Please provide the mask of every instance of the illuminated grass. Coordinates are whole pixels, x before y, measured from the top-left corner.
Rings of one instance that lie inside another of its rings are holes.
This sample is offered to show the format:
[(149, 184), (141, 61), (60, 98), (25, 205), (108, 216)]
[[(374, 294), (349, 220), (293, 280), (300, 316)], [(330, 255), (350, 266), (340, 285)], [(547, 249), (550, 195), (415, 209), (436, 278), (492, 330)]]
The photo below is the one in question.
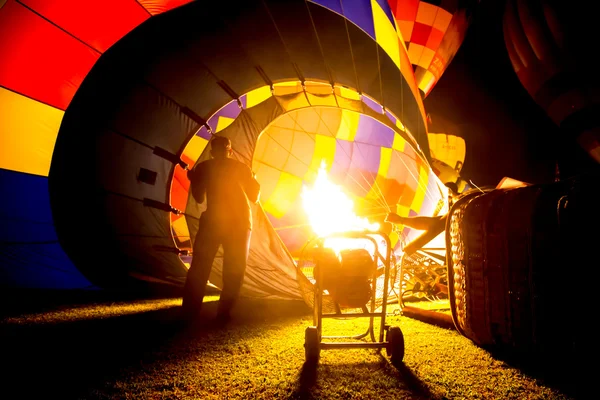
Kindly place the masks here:
[[(96, 304), (50, 311), (51, 318), (38, 314), (4, 319), (0, 326), (8, 336), (3, 338), (2, 354), (9, 354), (0, 363), (4, 370), (10, 369), (7, 381), (20, 388), (20, 398), (27, 397), (28, 384), (38, 385), (46, 397), (55, 394), (57, 398), (114, 399), (286, 399), (290, 398), (347, 399), (571, 399), (565, 393), (495, 358), (458, 333), (399, 316), (388, 315), (387, 324), (402, 327), (406, 344), (405, 365), (398, 368), (391, 365), (385, 351), (350, 349), (321, 351), (321, 360), (314, 369), (304, 365), (304, 329), (312, 323), (312, 312), (301, 302), (242, 300), (236, 309), (232, 323), (224, 329), (217, 328), (212, 321), (216, 308), (215, 298), (209, 298), (197, 327), (183, 325), (178, 314), (181, 299), (165, 299)], [(366, 318), (328, 319), (324, 321), (324, 334), (343, 335), (363, 333), (369, 324)], [(25, 353), (15, 348), (15, 344), (28, 349)], [(32, 341), (36, 346), (26, 348)]]

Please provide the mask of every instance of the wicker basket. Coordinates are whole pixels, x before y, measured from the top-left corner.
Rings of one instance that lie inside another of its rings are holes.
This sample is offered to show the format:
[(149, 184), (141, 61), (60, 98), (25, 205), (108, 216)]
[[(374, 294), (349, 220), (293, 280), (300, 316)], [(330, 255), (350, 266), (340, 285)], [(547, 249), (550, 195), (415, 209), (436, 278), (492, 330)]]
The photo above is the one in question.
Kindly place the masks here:
[(551, 184), (471, 193), (458, 200), (451, 209), (446, 228), (448, 274), (450, 303), (455, 326), (460, 333), (482, 346), (499, 346), (522, 350), (550, 350), (575, 348), (575, 337), (581, 323), (570, 305), (568, 295), (591, 264), (599, 262), (585, 256), (585, 247), (600, 242), (596, 224), (590, 238), (590, 216), (597, 214), (596, 206), (600, 181), (597, 176), (587, 176)]

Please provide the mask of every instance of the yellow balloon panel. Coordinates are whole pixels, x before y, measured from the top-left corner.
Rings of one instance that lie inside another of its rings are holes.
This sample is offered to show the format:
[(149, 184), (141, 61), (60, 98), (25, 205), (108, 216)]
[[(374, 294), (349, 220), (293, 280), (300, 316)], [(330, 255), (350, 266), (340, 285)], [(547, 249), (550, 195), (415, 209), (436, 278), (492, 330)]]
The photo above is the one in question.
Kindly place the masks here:
[(301, 178), (305, 176), (309, 170), (312, 160), (314, 149), (316, 145), (316, 139), (314, 135), (302, 134), (294, 134), (292, 147), (293, 149), (286, 163), (285, 169), (288, 173)]
[(283, 169), (285, 166), (289, 156), (289, 150), (292, 145), (294, 136), (292, 130), (276, 127), (272, 127), (267, 135), (267, 143), (261, 157), (264, 160), (268, 160), (268, 165), (275, 168)]
[(63, 116), (65, 111), (54, 108), (0, 87), (0, 132), (0, 168), (44, 176), (48, 175), (55, 143)]
[(287, 110), (288, 109), (295, 109), (306, 108), (310, 106), (310, 104), (306, 96), (295, 96), (291, 95), (287, 97), (283, 96), (279, 97), (280, 102), (282, 103), (282, 107)]
[(396, 135), (395, 134), (392, 148), (395, 150), (402, 152), (404, 151), (406, 144), (407, 146), (407, 141), (399, 135)]
[(285, 82), (281, 82), (273, 84), (273, 94), (277, 96), (284, 96), (290, 94), (303, 92), (302, 82), (297, 81), (289, 81)]
[(361, 99), (360, 94), (353, 90), (348, 89), (340, 86), (336, 86), (334, 89), (335, 94), (344, 98), (352, 100), (359, 100)]
[(257, 179), (260, 183), (261, 187), (260, 200), (262, 204), (266, 203), (272, 194), (275, 190), (281, 174), (281, 170), (276, 169), (260, 160), (255, 159), (253, 166), (253, 170), (255, 171)]
[(224, 129), (231, 124), (234, 120), (234, 118), (224, 117), (226, 116), (220, 116), (218, 119), (217, 126), (215, 132), (219, 132)]
[(208, 140), (196, 135), (190, 140), (190, 141), (185, 148), (183, 155), (187, 158), (193, 163), (195, 163), (205, 149), (208, 143)]
[(316, 137), (315, 148), (312, 157), (312, 159), (309, 170), (304, 179), (312, 183), (316, 178), (317, 173), (323, 161), (328, 169), (333, 165), (336, 151), (336, 139), (333, 137), (318, 135)]
[(465, 140), (462, 138), (454, 135), (450, 135), (442, 133), (429, 133), (428, 135), (431, 157), (441, 161), (458, 171), (461, 169), (465, 159), (466, 151), (466, 147)]
[(189, 239), (190, 235), (187, 223), (186, 224), (185, 218), (178, 218), (172, 222), (172, 226), (174, 235), (180, 242), (183, 242)]
[(399, 43), (400, 43), (397, 31), (390, 21), (381, 7), (375, 0), (371, 0), (371, 5), (372, 5), (375, 34), (377, 42), (390, 57), (399, 69), (401, 64), (400, 59), (400, 52)]
[(338, 139), (353, 141), (357, 131), (360, 117), (360, 114), (347, 110), (342, 110), (341, 115), (341, 119), (336, 135)]
[(415, 196), (412, 205), (413, 209), (421, 209), (424, 202), (427, 191), (427, 187), (429, 182), (429, 171), (422, 166), (419, 167), (418, 183), (418, 187), (415, 193)]
[(293, 207), (300, 195), (303, 184), (303, 180), (285, 172), (281, 172), (280, 176), (275, 188), (268, 198), (263, 204), (264, 209), (275, 217), (280, 218), (288, 212)]
[(271, 90), (270, 86), (264, 86), (251, 91), (246, 95), (246, 108), (250, 108), (262, 102), (272, 96)]
[[(307, 96), (309, 101), (311, 105), (318, 106), (324, 106), (337, 107), (337, 104), (334, 97), (329, 96), (319, 95), (315, 95), (307, 92)], [(331, 87), (329, 87), (329, 91), (331, 92)]]

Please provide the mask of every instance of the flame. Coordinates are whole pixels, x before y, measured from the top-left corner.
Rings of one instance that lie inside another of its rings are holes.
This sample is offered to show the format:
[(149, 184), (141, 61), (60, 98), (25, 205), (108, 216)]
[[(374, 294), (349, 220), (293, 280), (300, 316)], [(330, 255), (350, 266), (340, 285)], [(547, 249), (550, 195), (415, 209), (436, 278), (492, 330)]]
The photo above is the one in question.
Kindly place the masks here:
[(322, 160), (316, 180), (312, 188), (305, 186), (303, 188), (302, 196), (304, 209), (308, 215), (309, 221), (312, 228), (315, 233), (320, 236), (326, 236), (335, 233), (354, 231), (378, 231), (380, 226), (378, 223), (370, 223), (367, 218), (358, 217), (353, 210), (354, 205), (351, 199), (343, 192), (342, 188), (328, 180), (326, 169), (326, 164)]

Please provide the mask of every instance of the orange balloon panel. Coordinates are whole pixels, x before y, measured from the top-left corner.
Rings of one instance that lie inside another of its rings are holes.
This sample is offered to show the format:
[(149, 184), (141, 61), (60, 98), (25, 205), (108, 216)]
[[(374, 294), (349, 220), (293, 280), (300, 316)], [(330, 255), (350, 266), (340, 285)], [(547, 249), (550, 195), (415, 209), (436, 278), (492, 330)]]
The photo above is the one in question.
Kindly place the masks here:
[(390, 0), (389, 4), (391, 8), (399, 30), (407, 48), (409, 58), (414, 68), (416, 81), (420, 90), (427, 96), (440, 78), (462, 44), (468, 27), (470, 23), (470, 15), (474, 8), (478, 4), (478, 0), (468, 1), (449, 0), (435, 1), (407, 0)]

